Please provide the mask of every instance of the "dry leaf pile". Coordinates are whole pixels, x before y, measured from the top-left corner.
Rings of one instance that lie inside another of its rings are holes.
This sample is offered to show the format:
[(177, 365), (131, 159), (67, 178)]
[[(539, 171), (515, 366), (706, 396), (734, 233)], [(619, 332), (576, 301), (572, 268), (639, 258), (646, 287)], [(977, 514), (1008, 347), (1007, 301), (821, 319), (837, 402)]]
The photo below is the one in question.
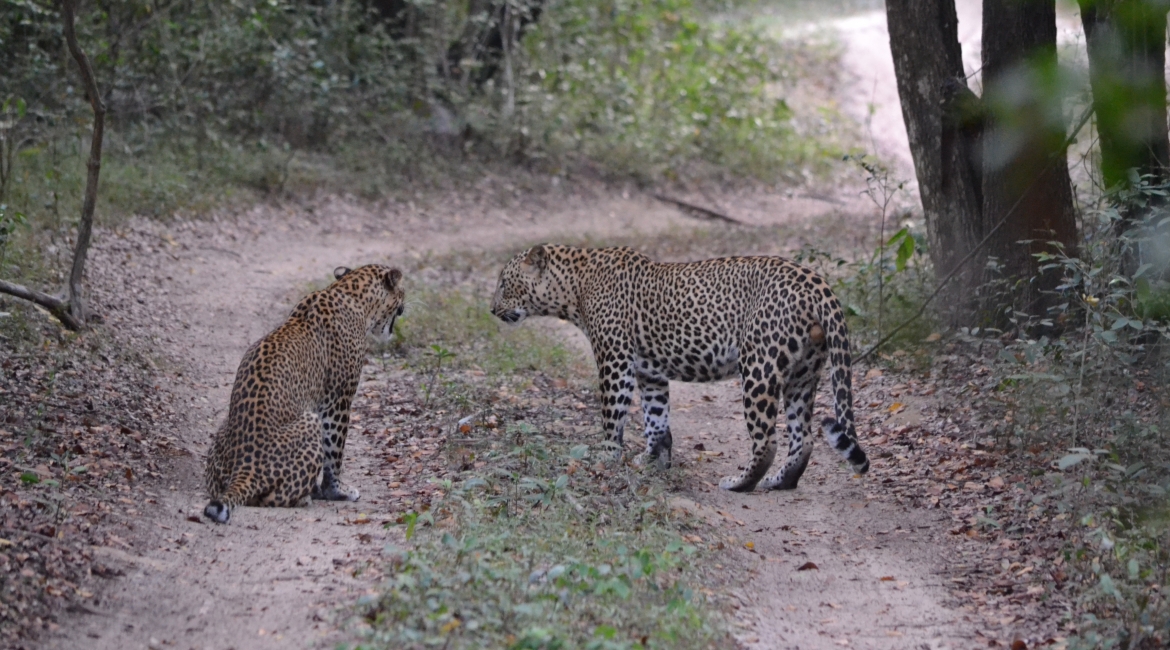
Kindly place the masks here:
[(61, 345), (48, 338), (41, 346), (20, 349), (0, 348), (0, 505), (0, 645), (25, 648), (41, 630), (53, 629), (60, 608), (100, 609), (94, 578), (110, 578), (116, 573), (94, 557), (94, 545), (128, 549), (139, 510), (155, 500), (145, 482), (165, 475), (167, 459), (183, 452), (173, 445), (174, 440), (150, 435), (155, 419), (165, 417), (170, 409), (152, 383), (153, 372), (143, 359), (123, 354), (99, 329)]
[(982, 632), (986, 645), (1004, 647), (1064, 646), (1065, 637), (1075, 632), (1085, 587), (1065, 559), (1065, 553), (1083, 542), (1086, 530), (1079, 528), (1071, 507), (1069, 485), (1079, 478), (1062, 472), (1055, 464), (1068, 451), (1058, 442), (1021, 448), (1002, 434), (1004, 421), (1013, 417), (994, 387), (1000, 380), (980, 355), (951, 347), (952, 354), (937, 355), (926, 372), (883, 374), (880, 370), (858, 371), (859, 431), (872, 459), (870, 498), (889, 498), (910, 507), (942, 510), (950, 515), (951, 526), (931, 532), (936, 540), (952, 549), (954, 559), (946, 576), (955, 606)]

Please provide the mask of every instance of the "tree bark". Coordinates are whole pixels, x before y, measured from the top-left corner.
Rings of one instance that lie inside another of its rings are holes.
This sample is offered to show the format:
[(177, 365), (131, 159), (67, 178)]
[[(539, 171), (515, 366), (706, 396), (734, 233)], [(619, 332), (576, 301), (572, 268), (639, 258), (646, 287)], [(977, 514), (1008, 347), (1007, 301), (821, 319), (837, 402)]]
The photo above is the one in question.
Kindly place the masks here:
[(91, 238), (100, 172), (106, 108), (101, 98), (89, 59), (79, 46), (74, 27), (76, 0), (62, 0), (62, 14), (65, 39), (69, 50), (78, 65), (85, 90), (88, 96), (94, 116), (94, 122), (87, 168), (87, 180), (77, 238), (69, 281), (69, 299), (71, 315), (80, 323), (85, 324), (86, 312), (82, 286), (84, 269)]
[[(1000, 276), (1014, 283), (1022, 280), (1015, 308), (1038, 317), (1046, 314), (1045, 290), (1053, 287), (1059, 278), (1053, 272), (1035, 282), (1039, 267), (1032, 254), (1050, 249), (1049, 241), (1059, 242), (1070, 255), (1077, 253), (1076, 218), (1066, 158), (1066, 128), (1056, 71), (1055, 0), (984, 0), (982, 65), (985, 84), (983, 99), (987, 112), (983, 140), (983, 232), (989, 232), (1006, 218), (989, 242), (987, 254), (998, 258)], [(1025, 240), (1033, 241), (1026, 246), (1018, 243)]]
[(479, 87), (499, 74), (507, 56), (521, 40), (529, 27), (539, 21), (546, 0), (470, 0), (468, 18), (462, 37), (450, 46), (447, 55), (447, 67), (451, 74)]
[[(966, 86), (957, 31), (957, 18), (953, 0), (886, 0), (887, 20), (899, 94), (924, 210), (931, 257), (937, 276), (946, 277), (983, 236), (980, 151), (981, 111), (978, 98)], [(956, 325), (968, 319), (970, 299), (982, 276), (977, 266), (969, 266), (956, 274), (956, 282), (946, 289), (946, 304), (954, 306), (948, 318)]]
[(1101, 155), (1101, 172), (1106, 188), (1130, 187), (1129, 170), (1136, 169), (1139, 175), (1153, 175), (1155, 184), (1165, 179), (1170, 161), (1170, 141), (1168, 137), (1165, 71), (1165, 56), (1168, 3), (1158, 0), (1079, 0), (1087, 43), (1094, 108)]

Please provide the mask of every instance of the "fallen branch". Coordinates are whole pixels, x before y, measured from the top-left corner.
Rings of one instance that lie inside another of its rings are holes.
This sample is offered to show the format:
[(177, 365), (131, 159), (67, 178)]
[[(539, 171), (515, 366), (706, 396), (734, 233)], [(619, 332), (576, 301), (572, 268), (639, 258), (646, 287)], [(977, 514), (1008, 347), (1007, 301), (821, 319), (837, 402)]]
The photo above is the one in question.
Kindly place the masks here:
[(34, 303), (43, 307), (52, 313), (67, 328), (74, 331), (81, 329), (83, 324), (71, 315), (69, 303), (61, 299), (21, 285), (0, 280), (0, 293), (8, 294)]
[(708, 218), (719, 220), (738, 225), (745, 226), (752, 225), (739, 220), (719, 211), (682, 200), (659, 193), (652, 194), (657, 200), (674, 205), (690, 212), (699, 214)]

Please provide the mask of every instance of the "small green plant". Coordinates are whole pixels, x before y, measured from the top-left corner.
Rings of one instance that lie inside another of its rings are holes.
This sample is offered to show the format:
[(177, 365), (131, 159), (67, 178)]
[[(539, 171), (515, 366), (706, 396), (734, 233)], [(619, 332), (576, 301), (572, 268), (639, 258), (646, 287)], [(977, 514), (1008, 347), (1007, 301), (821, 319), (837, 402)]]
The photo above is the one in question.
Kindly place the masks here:
[[(613, 500), (597, 501), (598, 479), (579, 469), (589, 447), (548, 438), (532, 427), (517, 427), (505, 434), (521, 443), (514, 446), (485, 446), (477, 456), (488, 460), (491, 471), (444, 484), (445, 498), (432, 505), (428, 522), (412, 511), (400, 518), (414, 547), (396, 555), (396, 571), (381, 596), (358, 605), (371, 627), (359, 647), (369, 650), (410, 646), (538, 648), (719, 648), (730, 641), (717, 615), (696, 587), (705, 583), (698, 564), (702, 551), (678, 538), (659, 494), (638, 495), (636, 490), (616, 492), (620, 511), (613, 511)], [(458, 525), (438, 530), (433, 521), (446, 517)]]
[(423, 385), (423, 391), (425, 396), (424, 403), (424, 408), (429, 407), (431, 398), (436, 380), (441, 378), (441, 369), (444, 361), (455, 357), (455, 354), (438, 344), (431, 344), (430, 350), (427, 354), (435, 361), (428, 378)]
[(18, 226), (27, 226), (27, 220), (24, 214), (18, 211), (10, 209), (6, 204), (0, 203), (0, 269), (2, 269), (8, 245), (12, 238)]

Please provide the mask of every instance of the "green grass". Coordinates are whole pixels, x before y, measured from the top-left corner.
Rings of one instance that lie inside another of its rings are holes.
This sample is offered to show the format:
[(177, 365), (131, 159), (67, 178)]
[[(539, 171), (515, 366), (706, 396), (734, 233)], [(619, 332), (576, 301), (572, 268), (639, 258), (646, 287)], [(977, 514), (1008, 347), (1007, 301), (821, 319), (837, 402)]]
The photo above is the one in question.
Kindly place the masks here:
[(455, 368), (476, 368), (492, 375), (511, 375), (518, 372), (539, 370), (556, 374), (572, 373), (581, 367), (581, 356), (555, 341), (530, 324), (512, 327), (502, 323), (491, 314), (489, 299), (473, 294), (466, 288), (409, 287), (407, 313), (396, 325), (396, 338), (388, 347), (416, 367), (426, 367), (433, 364), (437, 346), (455, 355), (448, 363)]
[(601, 505), (589, 497), (600, 480), (579, 469), (587, 451), (583, 445), (575, 448), (530, 430), (516, 443), (482, 454), (493, 471), (464, 479), (432, 512), (433, 518), (454, 517), (460, 522), (451, 532), (428, 529), (398, 559), (400, 565), (381, 597), (366, 603), (364, 615), (371, 626), (362, 648), (442, 647), (453, 648), (721, 648), (728, 641), (720, 619), (700, 592), (699, 549), (683, 542), (661, 495), (618, 494), (619, 506)]

